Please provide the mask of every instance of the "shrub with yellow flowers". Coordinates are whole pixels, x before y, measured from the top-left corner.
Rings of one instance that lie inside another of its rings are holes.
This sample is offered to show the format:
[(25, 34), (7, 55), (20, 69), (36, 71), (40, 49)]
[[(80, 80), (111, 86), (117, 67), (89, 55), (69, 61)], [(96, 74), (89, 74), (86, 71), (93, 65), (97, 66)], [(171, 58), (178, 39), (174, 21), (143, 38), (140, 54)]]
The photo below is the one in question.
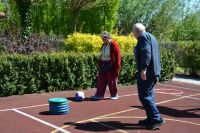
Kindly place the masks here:
[[(73, 34), (68, 36), (65, 43), (65, 51), (68, 52), (72, 51), (75, 52), (91, 52), (98, 53), (101, 47), (103, 42), (102, 41), (100, 35), (94, 35), (86, 33), (75, 33)], [(132, 35), (124, 36), (119, 36), (115, 34), (114, 34), (110, 36), (112, 36), (113, 40), (115, 40), (118, 44), (122, 53), (129, 53), (133, 52), (133, 47), (136, 45), (137, 41)]]

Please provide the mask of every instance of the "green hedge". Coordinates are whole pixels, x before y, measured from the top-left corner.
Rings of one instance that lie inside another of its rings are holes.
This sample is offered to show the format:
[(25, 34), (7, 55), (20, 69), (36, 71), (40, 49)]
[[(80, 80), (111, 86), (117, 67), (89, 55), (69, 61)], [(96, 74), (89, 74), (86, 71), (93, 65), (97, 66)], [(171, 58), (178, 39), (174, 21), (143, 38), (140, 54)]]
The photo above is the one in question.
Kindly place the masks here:
[[(7, 96), (12, 95), (32, 93), (41, 92), (47, 92), (67, 90), (75, 90), (82, 89), (91, 88), (96, 86), (97, 74), (97, 62), (99, 55), (97, 54), (91, 54), (87, 53), (83, 54), (67, 53), (50, 53), (52, 54), (21, 55), (17, 54), (11, 55), (0, 55), (0, 96)], [(119, 81), (122, 84), (126, 84), (126, 85), (134, 83), (134, 75), (136, 71), (134, 56), (131, 54), (124, 54), (122, 58), (122, 70), (120, 74)], [(174, 60), (172, 55), (168, 52), (164, 51), (162, 54), (162, 65), (163, 69), (162, 76), (161, 80), (163, 81), (171, 79), (173, 75), (174, 69)]]

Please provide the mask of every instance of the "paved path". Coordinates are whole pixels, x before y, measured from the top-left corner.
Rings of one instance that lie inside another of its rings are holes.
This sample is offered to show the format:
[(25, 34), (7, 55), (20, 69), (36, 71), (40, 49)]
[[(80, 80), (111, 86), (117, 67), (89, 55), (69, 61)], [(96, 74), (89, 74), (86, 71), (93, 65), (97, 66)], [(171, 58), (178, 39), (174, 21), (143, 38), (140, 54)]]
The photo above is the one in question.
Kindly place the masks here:
[(173, 79), (173, 81), (183, 82), (188, 83), (199, 85), (200, 85), (200, 78), (194, 78), (183, 76), (175, 76)]

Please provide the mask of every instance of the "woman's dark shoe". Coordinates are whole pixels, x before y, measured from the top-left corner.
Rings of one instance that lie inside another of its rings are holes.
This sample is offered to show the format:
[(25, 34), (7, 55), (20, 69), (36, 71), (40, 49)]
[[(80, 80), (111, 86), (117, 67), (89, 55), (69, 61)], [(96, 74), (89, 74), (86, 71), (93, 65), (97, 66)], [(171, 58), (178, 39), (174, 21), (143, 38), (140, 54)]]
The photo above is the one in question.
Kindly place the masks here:
[(102, 98), (103, 97), (95, 96), (91, 96), (91, 99), (94, 100), (101, 100)]

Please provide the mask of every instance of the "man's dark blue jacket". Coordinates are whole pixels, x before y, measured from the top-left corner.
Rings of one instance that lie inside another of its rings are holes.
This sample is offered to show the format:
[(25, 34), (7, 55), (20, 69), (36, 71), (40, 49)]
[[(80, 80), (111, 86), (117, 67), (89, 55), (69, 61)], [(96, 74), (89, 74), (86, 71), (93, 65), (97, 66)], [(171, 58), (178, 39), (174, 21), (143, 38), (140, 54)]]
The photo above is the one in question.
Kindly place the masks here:
[(134, 53), (135, 55), (137, 68), (139, 73), (143, 70), (147, 69), (145, 70), (147, 71), (146, 73), (147, 77), (153, 77), (151, 76), (159, 77), (160, 75), (161, 68), (160, 61), (160, 55), (159, 46), (155, 37), (151, 34), (147, 32), (143, 32), (138, 38), (138, 42), (136, 46), (135, 45)]

